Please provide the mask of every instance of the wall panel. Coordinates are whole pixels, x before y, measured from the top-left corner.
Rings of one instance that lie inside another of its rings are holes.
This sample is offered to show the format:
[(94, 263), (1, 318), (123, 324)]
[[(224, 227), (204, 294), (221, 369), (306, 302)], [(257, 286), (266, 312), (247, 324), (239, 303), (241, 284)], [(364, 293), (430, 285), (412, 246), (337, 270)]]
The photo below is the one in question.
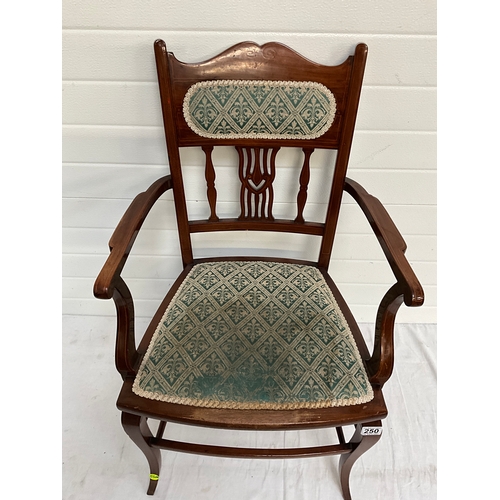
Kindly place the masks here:
[(274, 0), (272, 4), (265, 0), (254, 0), (249, 8), (249, 3), (231, 0), (220, 0), (210, 3), (193, 0), (172, 1), (154, 0), (139, 3), (134, 0), (66, 0), (63, 5), (63, 27), (70, 29), (78, 28), (119, 29), (135, 30), (140, 29), (174, 31), (233, 31), (236, 25), (243, 31), (251, 27), (256, 30), (276, 33), (341, 33), (436, 34), (436, 8), (434, 2), (427, 0), (416, 2), (411, 0), (367, 2), (363, 0), (352, 0), (345, 2), (338, 0), (317, 0), (313, 3), (302, 0)]
[[(161, 38), (165, 40), (168, 50), (174, 53), (179, 60), (186, 62), (199, 62), (214, 56), (220, 51), (243, 40), (250, 40), (260, 44), (276, 40), (276, 33), (248, 32), (204, 32), (117, 30), (64, 30), (63, 35), (63, 79), (69, 81), (115, 81), (156, 82), (156, 70), (152, 48), (154, 39)], [(369, 48), (369, 57), (364, 79), (365, 85), (391, 85), (436, 86), (436, 63), (434, 49), (435, 40), (433, 36), (417, 35), (412, 36), (323, 33), (279, 33), (279, 41), (290, 46), (305, 56), (322, 64), (333, 65), (341, 63), (355, 44), (366, 43)]]

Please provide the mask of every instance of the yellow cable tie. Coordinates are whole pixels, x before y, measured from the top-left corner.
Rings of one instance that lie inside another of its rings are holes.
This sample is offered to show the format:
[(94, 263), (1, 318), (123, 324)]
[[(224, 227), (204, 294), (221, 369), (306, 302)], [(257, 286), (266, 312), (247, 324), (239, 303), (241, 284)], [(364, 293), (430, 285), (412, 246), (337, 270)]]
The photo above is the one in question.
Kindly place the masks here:
[(159, 479), (159, 475), (155, 474), (150, 474), (150, 479), (156, 481)]

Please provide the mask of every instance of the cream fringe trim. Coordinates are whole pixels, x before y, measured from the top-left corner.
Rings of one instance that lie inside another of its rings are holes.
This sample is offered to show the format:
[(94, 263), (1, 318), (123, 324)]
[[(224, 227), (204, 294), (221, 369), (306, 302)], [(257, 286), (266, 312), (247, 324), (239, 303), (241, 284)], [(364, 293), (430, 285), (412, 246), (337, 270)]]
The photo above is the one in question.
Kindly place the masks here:
[[(161, 328), (171, 306), (182, 292), (187, 279), (198, 265), (206, 265), (210, 263), (196, 264), (184, 279), (168, 305), (154, 333), (133, 383), (132, 390), (138, 396), (153, 400), (196, 407), (227, 409), (257, 409), (284, 410), (324, 408), (349, 406), (366, 403), (370, 401), (374, 398), (373, 390), (368, 381), (367, 394), (361, 397), (345, 399), (333, 399), (321, 400), (313, 402), (294, 402), (284, 403), (224, 401), (209, 399), (184, 398), (177, 396), (156, 393), (144, 390), (139, 385), (140, 376), (150, 356), (156, 341), (161, 332)], [(353, 346), (356, 346), (352, 333), (346, 320), (332, 293), (331, 298), (335, 305), (338, 313), (341, 317)], [(358, 362), (363, 368), (363, 364), (357, 346), (354, 353)], [(270, 262), (260, 261), (251, 261), (255, 263), (267, 264)], [(299, 267), (315, 267), (297, 264), (292, 264)], [(246, 261), (235, 261), (238, 262), (248, 262)]]
[(133, 392), (137, 395), (148, 399), (171, 403), (181, 404), (187, 406), (222, 409), (257, 409), (280, 410), (309, 409), (338, 407), (349, 406), (366, 403), (372, 400), (374, 395), (370, 385), (368, 392), (365, 396), (356, 398), (343, 399), (323, 400), (312, 402), (278, 403), (253, 402), (224, 401), (205, 399), (201, 399), (185, 398), (163, 395), (147, 392), (141, 389), (136, 388), (136, 384), (134, 382)]
[[(328, 131), (334, 121), (336, 110), (336, 101), (334, 95), (327, 87), (320, 83), (308, 81), (304, 82), (296, 81), (228, 80), (211, 80), (196, 83), (189, 88), (184, 98), (183, 107), (183, 113), (187, 124), (193, 132), (202, 137), (216, 139), (283, 139), (310, 140), (318, 138)], [(192, 96), (199, 88), (206, 87), (222, 86), (225, 85), (234, 85), (241, 87), (252, 85), (278, 87), (287, 86), (298, 87), (315, 88), (321, 90), (327, 97), (330, 102), (330, 108), (327, 120), (324, 126), (316, 132), (309, 134), (294, 135), (281, 133), (272, 134), (262, 133), (242, 133), (220, 134), (209, 133), (200, 128), (193, 122), (189, 108), (189, 104)]]

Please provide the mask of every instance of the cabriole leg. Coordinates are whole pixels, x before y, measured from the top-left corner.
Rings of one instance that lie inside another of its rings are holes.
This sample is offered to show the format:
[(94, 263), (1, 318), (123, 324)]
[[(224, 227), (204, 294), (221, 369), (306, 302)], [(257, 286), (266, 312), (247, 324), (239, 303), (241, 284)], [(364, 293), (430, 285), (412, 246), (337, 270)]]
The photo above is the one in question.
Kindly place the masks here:
[(358, 458), (378, 442), (381, 436), (382, 430), (381, 420), (369, 423), (357, 424), (355, 432), (349, 442), (355, 446), (352, 453), (341, 455), (339, 467), (341, 486), (344, 500), (351, 500), (351, 496), (349, 484), (349, 478), (352, 467)]
[(153, 448), (149, 445), (147, 439), (153, 437), (148, 425), (146, 417), (142, 417), (135, 415), (122, 412), (122, 424), (126, 433), (141, 450), (147, 458), (150, 468), (150, 480), (147, 492), (148, 495), (153, 495), (157, 486), (161, 465), (161, 453), (159, 449)]

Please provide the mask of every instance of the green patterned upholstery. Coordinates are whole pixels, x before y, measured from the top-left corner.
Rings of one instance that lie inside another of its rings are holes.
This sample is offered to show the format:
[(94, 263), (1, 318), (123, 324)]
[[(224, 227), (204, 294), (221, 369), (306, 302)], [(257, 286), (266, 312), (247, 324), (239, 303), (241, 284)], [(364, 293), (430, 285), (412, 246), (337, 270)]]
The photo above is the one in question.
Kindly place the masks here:
[(324, 134), (330, 127), (335, 117), (336, 105), (334, 96), (324, 85), (314, 82), (258, 81), (223, 80), (200, 82), (192, 86), (185, 96), (183, 109), (186, 122), (195, 133), (203, 137), (221, 139), (242, 138), (265, 139), (314, 139)]
[(177, 291), (155, 332), (134, 383), (133, 390), (137, 395), (152, 399), (201, 407), (286, 409), (342, 406), (369, 402), (374, 396), (350, 329), (321, 273), (315, 267), (275, 262), (245, 261), (224, 261), (199, 264), (193, 267)]

